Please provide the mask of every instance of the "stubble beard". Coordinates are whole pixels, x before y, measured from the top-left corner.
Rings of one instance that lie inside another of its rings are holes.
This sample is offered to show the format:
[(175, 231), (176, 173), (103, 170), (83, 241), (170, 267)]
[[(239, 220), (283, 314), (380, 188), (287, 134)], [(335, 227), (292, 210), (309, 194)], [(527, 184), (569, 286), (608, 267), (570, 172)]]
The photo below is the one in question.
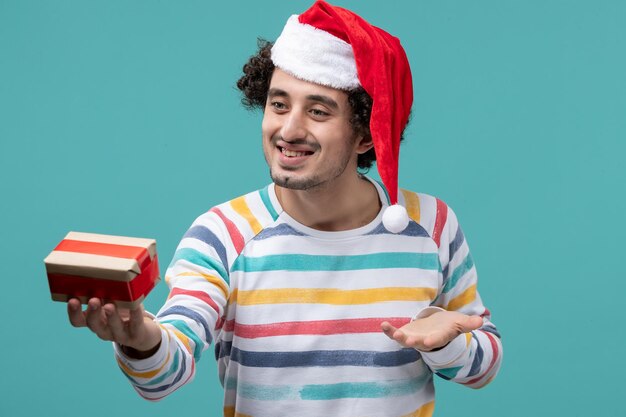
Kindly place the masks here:
[(346, 153), (335, 168), (325, 176), (314, 174), (307, 176), (299, 176), (295, 171), (291, 176), (289, 173), (280, 175), (274, 172), (270, 166), (270, 175), (274, 183), (279, 186), (288, 189), (306, 191), (320, 190), (330, 185), (334, 180), (342, 175), (349, 164), (350, 159), (350, 155)]

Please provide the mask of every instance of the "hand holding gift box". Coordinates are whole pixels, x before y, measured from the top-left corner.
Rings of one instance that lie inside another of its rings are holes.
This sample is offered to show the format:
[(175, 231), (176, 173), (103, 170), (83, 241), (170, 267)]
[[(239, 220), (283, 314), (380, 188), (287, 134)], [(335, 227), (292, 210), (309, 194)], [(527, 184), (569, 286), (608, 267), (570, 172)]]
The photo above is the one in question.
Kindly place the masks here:
[(75, 232), (70, 232), (44, 261), (46, 268), (51, 292), (53, 300), (65, 302), (72, 298), (77, 298), (85, 305), (90, 298), (100, 298), (104, 304), (111, 302), (122, 308), (136, 309), (155, 285), (159, 278), (156, 240)]
[[(158, 263), (155, 240), (74, 232), (70, 232), (45, 260), (46, 269), (53, 301), (68, 301), (68, 318), (74, 327), (87, 327), (101, 339), (113, 341), (121, 345), (124, 352), (128, 355), (139, 359), (150, 356), (159, 348), (161, 339), (161, 329), (151, 318), (144, 314), (142, 302), (155, 285), (159, 278)], [(81, 308), (81, 303), (89, 305), (85, 312)]]

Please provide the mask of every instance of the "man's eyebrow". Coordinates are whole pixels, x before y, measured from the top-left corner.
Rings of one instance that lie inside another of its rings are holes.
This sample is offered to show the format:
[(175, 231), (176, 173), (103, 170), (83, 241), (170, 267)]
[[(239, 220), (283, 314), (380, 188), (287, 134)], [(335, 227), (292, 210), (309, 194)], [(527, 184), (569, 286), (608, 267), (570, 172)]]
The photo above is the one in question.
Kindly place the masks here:
[[(315, 95), (309, 95), (305, 98), (310, 101), (314, 101), (319, 102), (326, 105), (331, 108), (338, 109), (339, 107), (338, 103), (330, 97), (323, 95), (319, 95), (313, 94)], [(289, 94), (284, 90), (277, 88), (270, 88), (268, 91), (268, 97), (289, 97)]]
[(316, 101), (326, 105), (334, 109), (338, 109), (339, 107), (338, 103), (330, 97), (321, 95), (308, 95), (306, 98), (311, 101)]
[(288, 93), (286, 91), (276, 88), (270, 88), (268, 91), (268, 97), (274, 97), (278, 96), (283, 97), (288, 97)]

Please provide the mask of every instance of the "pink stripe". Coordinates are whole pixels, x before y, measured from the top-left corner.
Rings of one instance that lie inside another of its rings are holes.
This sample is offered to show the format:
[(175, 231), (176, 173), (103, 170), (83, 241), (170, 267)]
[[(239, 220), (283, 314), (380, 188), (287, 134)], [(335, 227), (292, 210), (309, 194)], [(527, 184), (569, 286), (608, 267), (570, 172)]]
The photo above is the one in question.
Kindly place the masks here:
[(406, 317), (396, 317), (386, 318), (368, 318), (312, 321), (292, 322), (284, 322), (255, 325), (248, 325), (237, 323), (233, 320), (226, 321), (223, 327), (224, 331), (234, 332), (236, 336), (251, 339), (262, 337), (280, 336), (289, 335), (326, 335), (360, 333), (377, 333), (381, 332), (381, 324), (384, 320), (390, 323), (395, 327), (400, 327), (408, 323), (410, 319)]
[(168, 299), (173, 297), (177, 295), (184, 295), (191, 296), (195, 298), (199, 299), (209, 305), (219, 314), (219, 308), (217, 304), (211, 298), (207, 293), (201, 291), (187, 290), (179, 288), (173, 288), (169, 294)]
[(499, 353), (498, 345), (493, 335), (488, 332), (480, 331), (487, 336), (491, 344), (492, 349), (493, 353), (491, 363), (486, 371), (483, 375), (469, 381), (462, 383), (465, 385), (471, 385), (476, 383), (489, 374), (492, 369), (497, 361)]
[(223, 328), (225, 321), (223, 317), (219, 317), (217, 321), (215, 326), (215, 330), (221, 330)]
[(225, 225), (231, 238), (233, 244), (237, 253), (240, 254), (243, 249), (244, 245), (244, 241), (243, 237), (234, 223), (223, 214), (218, 208), (214, 207), (210, 211), (218, 215)]
[(448, 209), (447, 205), (439, 199), (436, 199), (437, 208), (436, 215), (435, 225), (434, 226), (432, 239), (433, 238), (439, 248), (440, 245), (441, 234), (445, 225), (447, 219)]

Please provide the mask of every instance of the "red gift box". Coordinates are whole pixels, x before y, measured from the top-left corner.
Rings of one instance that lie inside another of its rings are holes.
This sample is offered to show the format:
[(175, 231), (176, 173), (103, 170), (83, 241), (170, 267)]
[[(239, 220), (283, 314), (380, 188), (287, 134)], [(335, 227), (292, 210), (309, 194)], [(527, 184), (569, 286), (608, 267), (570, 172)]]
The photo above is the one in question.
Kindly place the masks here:
[(84, 305), (92, 297), (100, 298), (104, 303), (113, 302), (119, 307), (128, 308), (136, 308), (153, 288), (159, 279), (158, 260), (156, 250), (156, 240), (75, 232), (70, 232), (44, 260), (48, 278), (52, 300), (66, 302), (71, 298), (78, 298)]

